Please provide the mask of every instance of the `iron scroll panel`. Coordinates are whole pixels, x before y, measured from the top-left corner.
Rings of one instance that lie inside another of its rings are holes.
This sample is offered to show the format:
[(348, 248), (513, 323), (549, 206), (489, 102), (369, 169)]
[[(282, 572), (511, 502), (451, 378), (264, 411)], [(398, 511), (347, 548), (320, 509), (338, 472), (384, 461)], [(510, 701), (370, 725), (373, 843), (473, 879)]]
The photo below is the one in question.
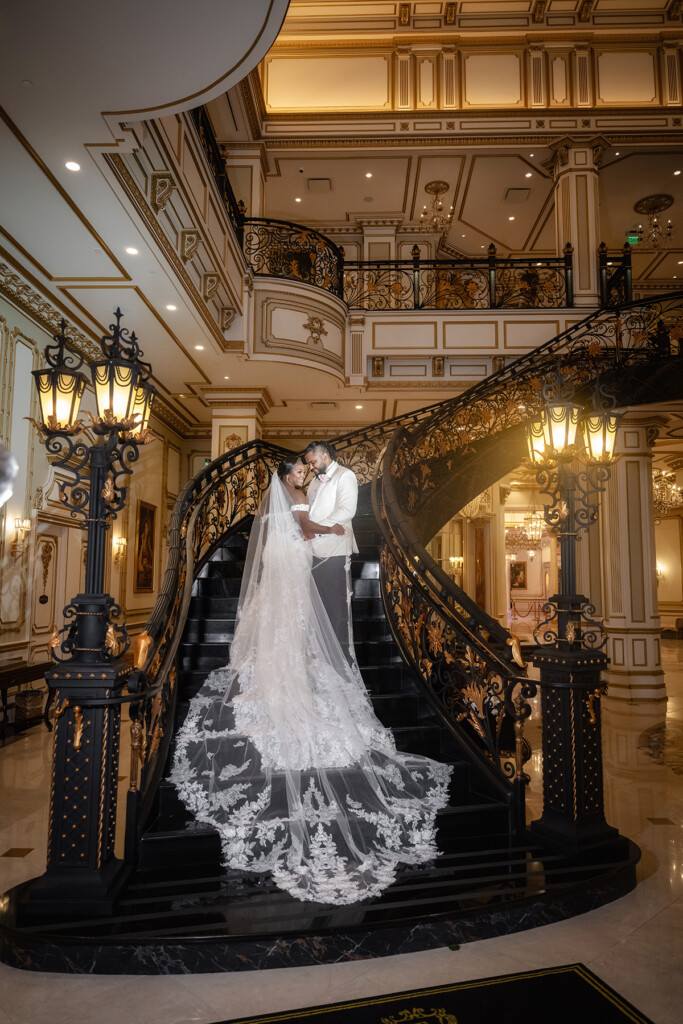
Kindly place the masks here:
[(246, 261), (255, 275), (265, 275), (297, 281), (320, 288), (341, 298), (343, 290), (343, 257), (339, 249), (332, 241), (313, 229), (292, 222), (263, 218), (245, 218), (244, 223), (243, 250)]
[(140, 694), (138, 706), (132, 704), (130, 716), (142, 726), (139, 738), (140, 785), (134, 780), (136, 806), (141, 812), (134, 815), (138, 822), (143, 822), (145, 805), (156, 786), (170, 740), (176, 681), (175, 658), (189, 604), (193, 582), (201, 567), (224, 536), (239, 523), (255, 514), (277, 464), (291, 452), (265, 442), (257, 441), (245, 444), (214, 461), (189, 482), (176, 501), (169, 528), (169, 555), (162, 588), (146, 628), (149, 645), (145, 659), (134, 679), (151, 694)]
[[(385, 489), (390, 478), (379, 464), (373, 483), (373, 504), (384, 538), (380, 564), (380, 583), (385, 610), (394, 635), (405, 659), (417, 673), (452, 730), (458, 735), (464, 728), (491, 769), (505, 781), (522, 780), (525, 756), (524, 723), (531, 713), (529, 698), (535, 694), (535, 686), (511, 660), (512, 644), (496, 643), (485, 628), (494, 622), (481, 609), (481, 622), (443, 586), (438, 569), (409, 535), (399, 517), (389, 515), (393, 497)], [(502, 636), (510, 638), (506, 631), (499, 627)], [(392, 453), (388, 450), (385, 457), (389, 461)]]
[[(398, 496), (402, 513), (414, 517), (418, 516), (451, 474), (455, 459), (476, 451), (479, 444), (514, 427), (520, 427), (538, 415), (542, 401), (542, 387), (555, 378), (559, 361), (563, 378), (574, 386), (579, 397), (588, 390), (598, 375), (603, 382), (609, 381), (621, 404), (630, 404), (633, 397), (628, 383), (647, 366), (654, 366), (661, 360), (683, 355), (683, 293), (676, 293), (651, 302), (638, 303), (617, 311), (600, 311), (542, 346), (521, 357), (456, 398), (436, 406), (413, 426), (408, 425), (406, 443), (395, 451), (390, 471), (393, 478), (400, 481)], [(462, 493), (462, 505), (475, 495)], [(656, 401), (658, 396), (654, 392), (649, 401)]]

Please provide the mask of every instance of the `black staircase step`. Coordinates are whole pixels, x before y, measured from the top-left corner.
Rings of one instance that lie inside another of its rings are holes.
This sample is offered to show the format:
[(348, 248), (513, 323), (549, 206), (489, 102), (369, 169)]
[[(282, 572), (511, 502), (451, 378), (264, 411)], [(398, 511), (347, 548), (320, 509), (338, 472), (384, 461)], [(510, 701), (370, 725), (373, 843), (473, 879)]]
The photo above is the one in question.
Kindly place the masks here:
[(403, 664), (403, 660), (397, 647), (392, 639), (383, 639), (385, 640), (362, 641), (355, 647), (356, 659), (362, 672), (365, 666), (382, 665)]
[(208, 561), (202, 568), (198, 578), (217, 578), (226, 579), (237, 578), (241, 579), (243, 572), (244, 564), (243, 560), (237, 561), (232, 560), (228, 561)]
[(214, 599), (221, 598), (238, 598), (240, 593), (241, 581), (241, 577), (225, 578), (217, 576), (198, 577), (193, 584), (193, 597)]
[(216, 617), (203, 617), (197, 618), (193, 617), (187, 619), (183, 637), (183, 643), (199, 643), (205, 641), (212, 643), (231, 641), (234, 637), (235, 617), (220, 618)]
[(373, 578), (361, 578), (352, 580), (352, 590), (354, 599), (358, 597), (363, 598), (381, 598), (380, 583), (379, 579)]
[(399, 726), (409, 726), (418, 723), (420, 712), (420, 699), (419, 695), (408, 693), (401, 693), (397, 694), (380, 694), (372, 696), (372, 703), (376, 714), (384, 726), (392, 729)]
[(356, 558), (352, 561), (351, 568), (351, 573), (352, 579), (379, 579), (379, 565), (376, 558), (367, 560)]
[(183, 670), (202, 669), (210, 670), (211, 668), (224, 667), (229, 661), (229, 643), (211, 643), (205, 642), (203, 643), (182, 643), (179, 654), (180, 665)]
[(353, 630), (354, 642), (357, 651), (360, 643), (366, 640), (372, 641), (393, 639), (390, 626), (385, 617), (377, 618), (354, 619), (353, 624)]
[(217, 597), (201, 596), (197, 595), (192, 597), (190, 603), (189, 614), (192, 618), (211, 617), (234, 619), (237, 613), (238, 601), (238, 595), (230, 597)]
[(354, 624), (358, 621), (365, 619), (369, 619), (384, 618), (384, 609), (382, 599), (380, 595), (354, 595), (352, 602), (352, 611)]

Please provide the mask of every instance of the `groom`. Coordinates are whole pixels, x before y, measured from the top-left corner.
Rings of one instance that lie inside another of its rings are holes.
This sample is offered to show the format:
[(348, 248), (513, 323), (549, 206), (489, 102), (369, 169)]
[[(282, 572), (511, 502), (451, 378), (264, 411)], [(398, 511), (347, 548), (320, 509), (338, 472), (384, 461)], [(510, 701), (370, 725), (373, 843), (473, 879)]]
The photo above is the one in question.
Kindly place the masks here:
[(309, 516), (313, 522), (326, 526), (341, 524), (345, 530), (345, 536), (330, 534), (317, 536), (312, 540), (313, 552), (313, 574), (321, 599), (346, 658), (351, 663), (354, 659), (351, 620), (351, 600), (350, 555), (358, 551), (351, 524), (357, 506), (358, 486), (354, 472), (336, 462), (336, 451), (331, 443), (319, 441), (310, 443), (305, 451), (305, 462), (316, 476), (308, 488)]

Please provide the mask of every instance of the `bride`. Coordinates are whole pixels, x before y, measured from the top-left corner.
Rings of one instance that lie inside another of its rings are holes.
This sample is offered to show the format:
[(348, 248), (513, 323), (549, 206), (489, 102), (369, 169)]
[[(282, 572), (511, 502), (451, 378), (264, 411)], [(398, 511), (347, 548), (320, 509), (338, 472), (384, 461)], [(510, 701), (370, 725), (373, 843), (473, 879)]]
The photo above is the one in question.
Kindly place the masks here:
[(270, 872), (277, 886), (298, 899), (333, 904), (348, 904), (374, 897), (394, 881), (399, 864), (418, 864), (436, 857), (436, 812), (446, 804), (451, 768), (419, 755), (397, 752), (393, 735), (375, 716), (356, 663), (348, 664), (334, 633), (311, 576), (311, 545), (307, 542), (314, 534), (336, 532), (342, 527), (324, 527), (311, 522), (301, 486), (307, 472), (300, 460), (281, 463), (260, 507), (251, 532), (229, 665), (212, 671), (193, 700), (177, 738), (171, 780), (195, 818), (219, 831), (225, 867), (248, 872)]

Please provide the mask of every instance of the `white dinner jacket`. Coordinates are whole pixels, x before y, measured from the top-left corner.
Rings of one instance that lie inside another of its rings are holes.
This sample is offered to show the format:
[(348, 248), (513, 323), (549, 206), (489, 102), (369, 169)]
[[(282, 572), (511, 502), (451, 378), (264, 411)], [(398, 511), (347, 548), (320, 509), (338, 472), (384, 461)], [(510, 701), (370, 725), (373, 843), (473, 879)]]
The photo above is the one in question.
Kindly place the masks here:
[(347, 555), (358, 552), (351, 521), (356, 512), (358, 493), (358, 483), (353, 471), (334, 462), (325, 471), (326, 481), (321, 481), (316, 477), (308, 488), (309, 516), (313, 522), (326, 526), (331, 526), (338, 523), (345, 527), (345, 536), (330, 534), (317, 536), (311, 541), (313, 553), (318, 558)]

